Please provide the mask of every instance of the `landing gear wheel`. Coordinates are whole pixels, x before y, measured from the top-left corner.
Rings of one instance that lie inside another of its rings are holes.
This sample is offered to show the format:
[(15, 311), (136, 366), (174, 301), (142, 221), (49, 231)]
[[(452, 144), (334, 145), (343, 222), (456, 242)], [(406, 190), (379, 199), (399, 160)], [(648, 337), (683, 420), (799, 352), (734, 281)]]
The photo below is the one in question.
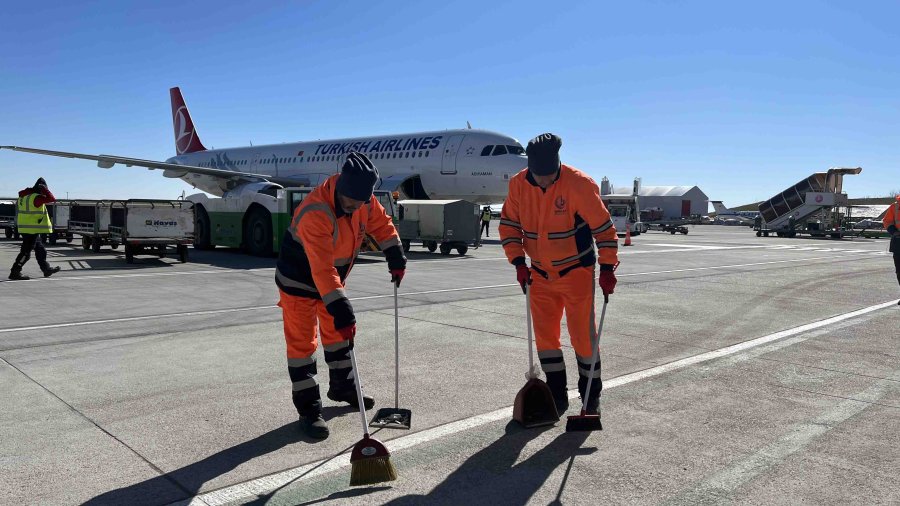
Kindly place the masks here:
[(436, 251), (438, 247), (437, 243), (434, 241), (426, 241), (425, 245), (429, 252), (432, 253)]
[(187, 245), (177, 245), (176, 251), (179, 259), (181, 263), (186, 263), (188, 260), (188, 250)]
[(211, 229), (209, 216), (203, 207), (198, 207), (196, 211), (195, 232), (194, 247), (199, 250), (210, 250), (214, 247), (211, 241)]
[(83, 250), (87, 251), (90, 250), (91, 246), (91, 238), (83, 235), (82, 240), (82, 246)]
[(451, 250), (452, 249), (450, 245), (443, 242), (440, 246), (440, 253), (445, 256), (450, 254)]
[(135, 263), (134, 262), (134, 247), (126, 244), (124, 250), (126, 263), (131, 264)]
[(67, 233), (65, 237), (67, 243), (72, 243), (74, 239), (74, 235), (70, 233)]
[(405, 240), (401, 240), (402, 248), (404, 252), (409, 252), (411, 248), (411, 241), (409, 240), (403, 239)]
[(267, 256), (272, 254), (272, 224), (270, 214), (262, 209), (253, 209), (248, 217), (244, 234), (244, 246), (246, 251), (255, 256)]
[(461, 256), (465, 255), (468, 249), (468, 246), (466, 245), (460, 245), (462, 246), (458, 246), (456, 249), (459, 255)]
[(91, 250), (95, 253), (99, 253), (101, 249), (102, 243), (102, 241), (97, 239), (93, 239), (91, 243)]

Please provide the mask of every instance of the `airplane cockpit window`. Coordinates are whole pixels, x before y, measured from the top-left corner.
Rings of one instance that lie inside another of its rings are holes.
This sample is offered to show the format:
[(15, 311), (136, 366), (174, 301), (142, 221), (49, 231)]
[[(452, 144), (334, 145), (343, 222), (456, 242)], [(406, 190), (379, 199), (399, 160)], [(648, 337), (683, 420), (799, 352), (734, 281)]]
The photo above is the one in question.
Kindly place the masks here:
[(488, 156), (490, 155), (493, 148), (493, 145), (488, 145), (483, 148), (483, 149), (480, 156)]
[(505, 145), (497, 145), (496, 147), (495, 145), (493, 152), (492, 151), (492, 156), (504, 155), (507, 154), (507, 149)]
[(525, 153), (525, 149), (520, 146), (516, 146), (508, 145), (505, 147), (507, 147), (509, 154), (518, 155), (524, 155)]

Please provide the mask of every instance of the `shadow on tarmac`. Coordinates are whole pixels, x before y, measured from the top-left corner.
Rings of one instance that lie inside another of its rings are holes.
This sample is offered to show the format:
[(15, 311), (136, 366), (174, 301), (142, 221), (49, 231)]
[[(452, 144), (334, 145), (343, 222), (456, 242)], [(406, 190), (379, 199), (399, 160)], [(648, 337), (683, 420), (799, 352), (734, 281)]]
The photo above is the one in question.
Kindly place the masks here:
[(589, 455), (597, 451), (596, 447), (581, 448), (591, 432), (564, 432), (529, 458), (517, 464), (520, 453), (528, 443), (547, 430), (559, 430), (552, 427), (541, 429), (525, 429), (512, 420), (506, 427), (504, 436), (472, 456), (426, 495), (410, 495), (398, 498), (385, 504), (396, 506), (431, 504), (525, 504), (544, 484), (551, 474), (568, 461), (568, 466), (561, 486), (556, 495), (556, 504), (562, 496), (575, 456), (580, 455)]
[(298, 431), (296, 421), (292, 422), (255, 438), (221, 451), (199, 461), (176, 470), (130, 486), (110, 491), (97, 496), (82, 504), (89, 505), (118, 505), (167, 504), (197, 495), (205, 483), (232, 470), (253, 459), (278, 450), (288, 445), (300, 442), (314, 443), (319, 441), (308, 438)]

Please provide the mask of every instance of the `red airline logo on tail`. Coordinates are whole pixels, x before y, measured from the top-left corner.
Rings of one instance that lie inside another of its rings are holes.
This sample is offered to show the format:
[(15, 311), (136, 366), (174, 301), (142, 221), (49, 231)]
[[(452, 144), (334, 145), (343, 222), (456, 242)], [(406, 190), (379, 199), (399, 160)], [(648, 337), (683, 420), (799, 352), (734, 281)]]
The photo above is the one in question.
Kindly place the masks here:
[(191, 117), (180, 91), (178, 87), (170, 88), (170, 93), (171, 105), (173, 113), (173, 123), (176, 147), (176, 151), (178, 155), (206, 150), (196, 133)]

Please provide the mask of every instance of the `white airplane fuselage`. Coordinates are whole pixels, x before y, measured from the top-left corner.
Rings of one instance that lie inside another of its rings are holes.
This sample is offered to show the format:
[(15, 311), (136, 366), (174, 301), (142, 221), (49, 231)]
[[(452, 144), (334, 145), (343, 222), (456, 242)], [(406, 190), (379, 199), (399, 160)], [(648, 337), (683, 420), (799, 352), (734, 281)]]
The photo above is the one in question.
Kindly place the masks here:
[[(527, 166), (527, 159), (519, 142), (512, 137), (485, 130), (463, 129), (358, 138), (353, 138), (207, 150), (179, 155), (166, 160), (171, 163), (269, 175), (297, 180), (299, 185), (316, 186), (330, 176), (339, 172), (347, 153), (354, 151), (365, 153), (378, 169), (382, 182), (390, 183), (418, 176), (420, 187), (409, 181), (398, 188), (409, 198), (460, 199), (482, 204), (500, 203), (506, 198), (509, 179)], [(171, 174), (208, 193), (219, 196), (231, 189), (222, 178), (190, 173), (186, 174)]]

